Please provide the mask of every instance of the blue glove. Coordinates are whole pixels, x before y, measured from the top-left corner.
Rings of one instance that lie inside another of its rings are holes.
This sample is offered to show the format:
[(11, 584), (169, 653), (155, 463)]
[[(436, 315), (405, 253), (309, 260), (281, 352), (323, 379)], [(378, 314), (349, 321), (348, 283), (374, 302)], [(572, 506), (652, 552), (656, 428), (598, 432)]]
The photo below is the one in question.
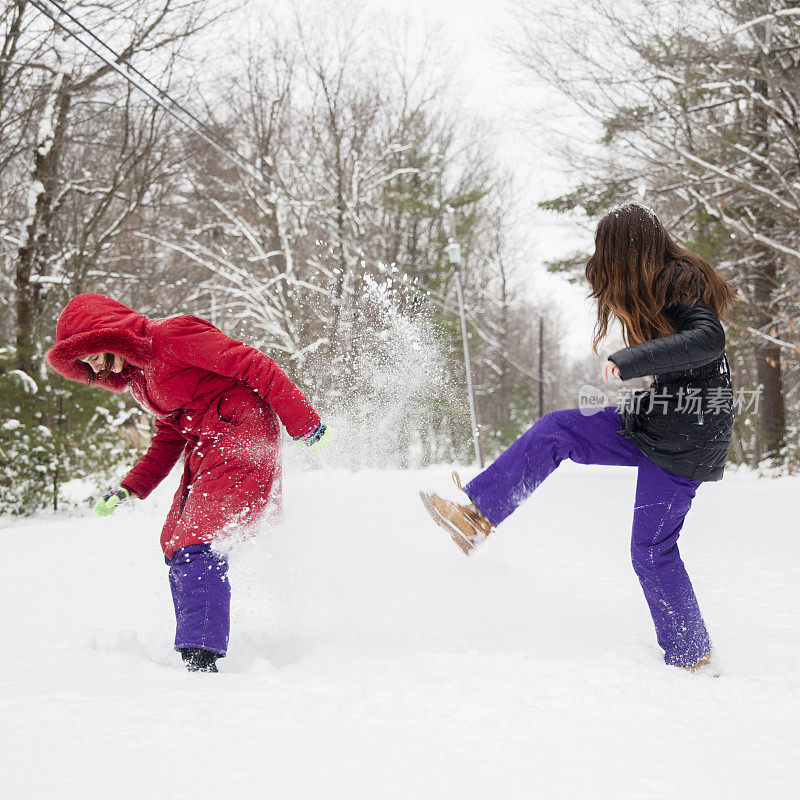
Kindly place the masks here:
[(332, 429), (321, 423), (317, 427), (303, 435), (295, 438), (299, 450), (306, 447), (316, 454), (327, 447), (332, 437), (333, 433)]
[(115, 491), (108, 491), (102, 498), (98, 500), (94, 507), (94, 512), (101, 516), (110, 516), (118, 505), (122, 502), (129, 499), (132, 495), (130, 491), (124, 487), (121, 487)]

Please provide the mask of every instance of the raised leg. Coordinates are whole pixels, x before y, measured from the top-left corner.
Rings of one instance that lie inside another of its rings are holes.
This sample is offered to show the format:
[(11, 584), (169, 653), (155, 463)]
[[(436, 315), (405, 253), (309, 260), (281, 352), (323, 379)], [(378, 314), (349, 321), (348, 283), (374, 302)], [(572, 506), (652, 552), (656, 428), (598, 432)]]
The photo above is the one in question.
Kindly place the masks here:
[(585, 415), (578, 408), (547, 413), (519, 438), (486, 469), (464, 487), (465, 492), (495, 527), (512, 513), (556, 468), (565, 459), (585, 464), (636, 466), (639, 462), (640, 451), (629, 440), (617, 435), (622, 423), (616, 408), (608, 407), (592, 415)]

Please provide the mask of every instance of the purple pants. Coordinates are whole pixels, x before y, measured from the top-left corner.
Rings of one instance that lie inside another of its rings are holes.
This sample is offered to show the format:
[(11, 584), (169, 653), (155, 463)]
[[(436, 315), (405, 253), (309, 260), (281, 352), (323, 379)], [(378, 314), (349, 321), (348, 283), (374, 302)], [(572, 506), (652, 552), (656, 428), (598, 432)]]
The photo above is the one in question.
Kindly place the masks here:
[(490, 466), (464, 487), (468, 496), (493, 524), (497, 525), (510, 515), (565, 458), (583, 464), (638, 466), (631, 550), (633, 566), (642, 587), (655, 625), (658, 642), (665, 652), (665, 660), (669, 665), (692, 666), (710, 651), (711, 645), (691, 583), (679, 554), (677, 542), (684, 520), (700, 482), (670, 473), (647, 458), (631, 441), (620, 436), (621, 421), (617, 409), (610, 407), (588, 417), (576, 409), (553, 412), (544, 416), (516, 441)]
[(230, 586), (227, 575), (228, 563), (224, 556), (213, 553), (207, 544), (189, 545), (176, 551), (171, 559), (164, 558), (169, 567), (169, 579), (177, 622), (174, 648), (195, 647), (216, 653), (221, 656), (226, 656), (230, 626)]

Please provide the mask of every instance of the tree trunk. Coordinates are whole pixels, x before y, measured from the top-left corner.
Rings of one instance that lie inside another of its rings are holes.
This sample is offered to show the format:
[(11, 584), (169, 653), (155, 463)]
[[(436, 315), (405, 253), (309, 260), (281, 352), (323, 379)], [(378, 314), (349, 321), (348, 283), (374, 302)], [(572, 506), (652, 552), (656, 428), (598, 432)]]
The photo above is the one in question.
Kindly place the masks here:
[(71, 100), (70, 78), (59, 72), (56, 77), (37, 132), (28, 220), (25, 226), (25, 238), (18, 251), (15, 279), (17, 321), (16, 350), (18, 368), (29, 374), (33, 373), (35, 345), (35, 325), (38, 314), (39, 296), (32, 276), (40, 274), (49, 254), (53, 218), (54, 202), (58, 184), (59, 156), (69, 115)]
[[(761, 456), (772, 460), (778, 456), (784, 444), (786, 418), (782, 382), (780, 345), (764, 340), (757, 344), (756, 356), (758, 381), (763, 388), (763, 396), (760, 404)], [(771, 253), (764, 253), (757, 263), (753, 288), (758, 328), (772, 334), (770, 326), (774, 319), (774, 290), (778, 283), (776, 256)], [(764, 157), (769, 149), (769, 122), (767, 110), (761, 102), (756, 102), (753, 109), (753, 118), (756, 148)], [(775, 226), (768, 207), (757, 210), (761, 229), (767, 231)], [(765, 98), (769, 96), (769, 87), (766, 80), (759, 78), (753, 83), (756, 96)], [(755, 164), (755, 174), (766, 178), (766, 166)], [(768, 54), (761, 54), (758, 59), (767, 58)]]

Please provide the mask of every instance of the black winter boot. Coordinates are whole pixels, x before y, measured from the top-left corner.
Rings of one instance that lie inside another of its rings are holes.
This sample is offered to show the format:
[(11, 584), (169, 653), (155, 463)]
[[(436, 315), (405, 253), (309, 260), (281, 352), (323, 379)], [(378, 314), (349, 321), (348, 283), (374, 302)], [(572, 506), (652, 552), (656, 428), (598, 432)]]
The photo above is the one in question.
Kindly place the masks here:
[(218, 654), (200, 648), (192, 647), (186, 647), (179, 650), (188, 671), (193, 672), (198, 672), (217, 673), (218, 669), (216, 665)]

